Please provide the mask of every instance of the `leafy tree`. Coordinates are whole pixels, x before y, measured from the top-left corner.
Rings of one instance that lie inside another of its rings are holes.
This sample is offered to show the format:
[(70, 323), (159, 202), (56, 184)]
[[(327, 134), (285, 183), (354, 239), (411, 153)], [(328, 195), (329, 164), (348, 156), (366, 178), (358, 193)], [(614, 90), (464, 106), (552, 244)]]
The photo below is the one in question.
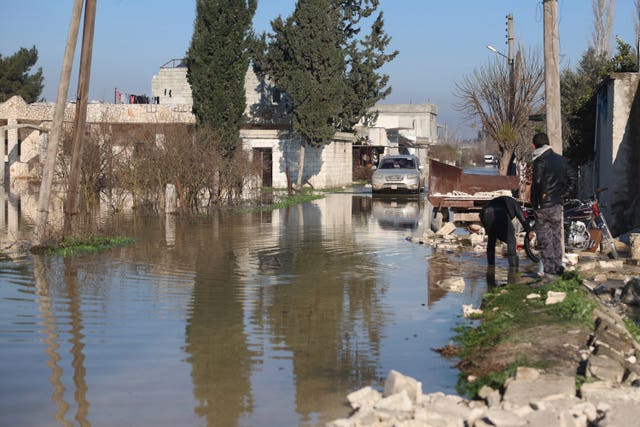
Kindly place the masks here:
[(37, 101), (41, 94), (43, 89), (43, 80), (44, 80), (41, 67), (34, 73), (29, 76), (29, 72), (36, 63), (38, 58), (37, 48), (34, 45), (31, 49), (21, 48), (14, 54), (4, 58), (0, 55), (0, 102), (4, 102), (13, 96), (18, 95), (22, 97), (28, 104)]
[(393, 60), (398, 54), (397, 50), (385, 53), (392, 39), (384, 30), (383, 12), (379, 13), (371, 25), (370, 32), (363, 37), (359, 37), (361, 30), (359, 24), (362, 19), (368, 18), (374, 14), (379, 4), (379, 0), (336, 0), (334, 5), (341, 13), (341, 21), (339, 25), (342, 31), (343, 39), (342, 44), (346, 62), (345, 79), (347, 83), (342, 110), (336, 121), (336, 128), (341, 131), (351, 132), (356, 124), (362, 121), (366, 126), (374, 122), (378, 114), (370, 108), (391, 93), (391, 88), (388, 84), (389, 76), (380, 73), (380, 69), (384, 64)]
[[(302, 137), (299, 171), (304, 171), (304, 144), (319, 147), (330, 142), (336, 131), (352, 131), (355, 124), (364, 119), (371, 121), (369, 110), (378, 101), (389, 94), (388, 76), (378, 73), (381, 67), (396, 56), (398, 52), (384, 53), (391, 39), (384, 33), (382, 12), (374, 21), (369, 34), (362, 38), (360, 22), (374, 13), (378, 5), (378, 0), (298, 0), (294, 12), (285, 20), (279, 17), (272, 22), (272, 34), (265, 35), (255, 44), (258, 48), (254, 58), (256, 69), (271, 78), (279, 89), (287, 94), (290, 101), (292, 130)], [(298, 173), (298, 187), (301, 183), (302, 173)]]
[(638, 72), (637, 57), (634, 53), (632, 47), (616, 36), (617, 53), (608, 61), (608, 70), (611, 72)]
[(570, 69), (563, 70), (561, 77), (561, 99), (563, 123), (564, 147), (567, 156), (573, 163), (582, 164), (593, 159), (594, 154), (594, 147), (596, 112), (596, 97), (598, 89), (611, 72), (632, 72), (637, 70), (636, 58), (630, 45), (616, 37), (617, 52), (612, 58), (608, 58), (604, 55), (598, 55), (593, 47), (588, 48), (584, 53), (575, 71)]
[(595, 127), (595, 105), (596, 101), (595, 94), (601, 82), (608, 72), (608, 61), (604, 55), (598, 55), (594, 47), (589, 47), (583, 55), (576, 70), (567, 69), (562, 72), (561, 79), (561, 105), (563, 125), (564, 144), (563, 151), (570, 160), (577, 164), (581, 164), (593, 157), (593, 142)]
[(542, 102), (542, 86), (544, 81), (543, 68), (539, 55), (532, 53), (525, 55), (518, 51), (512, 69), (504, 60), (494, 59), (488, 65), (476, 70), (460, 82), (456, 83), (454, 94), (458, 99), (454, 107), (471, 118), (479, 118), (485, 131), (498, 145), (501, 157), (499, 174), (505, 175), (513, 154), (529, 143), (529, 116), (538, 112)]
[(338, 12), (331, 7), (331, 0), (299, 0), (292, 15), (284, 21), (279, 17), (272, 22), (273, 36), (269, 44), (266, 58), (266, 72), (274, 81), (276, 85), (290, 97), (292, 105), (292, 126), (294, 131), (301, 135), (305, 142), (313, 146), (320, 146), (330, 141), (335, 132), (334, 121), (341, 111), (343, 95), (345, 91), (345, 83), (342, 78), (345, 67), (345, 59), (340, 46), (342, 35), (336, 24), (338, 20)]
[(192, 88), (193, 100), (193, 109), (198, 127), (207, 127), (216, 131), (224, 141), (221, 148), (224, 155), (230, 155), (235, 149), (239, 140), (239, 130), (246, 105), (244, 82), (249, 63), (249, 52), (252, 20), (257, 6), (257, 0), (196, 0), (196, 17), (192, 39), (186, 58), (188, 67), (187, 78)]

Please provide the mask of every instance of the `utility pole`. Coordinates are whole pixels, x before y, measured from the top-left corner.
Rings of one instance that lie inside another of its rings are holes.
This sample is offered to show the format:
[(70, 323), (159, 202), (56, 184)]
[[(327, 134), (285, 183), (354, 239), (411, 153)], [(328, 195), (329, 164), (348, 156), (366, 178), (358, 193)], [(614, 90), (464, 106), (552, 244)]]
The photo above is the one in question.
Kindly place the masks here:
[(83, 4), (83, 0), (75, 0), (74, 2), (68, 36), (66, 43), (62, 68), (54, 112), (52, 126), (48, 143), (46, 161), (44, 167), (37, 208), (34, 240), (36, 245), (43, 245), (46, 237), (46, 228), (51, 195), (51, 190), (57, 155), (58, 146), (61, 139), (66, 101), (77, 40)]
[(557, 16), (558, 4), (557, 0), (543, 0), (544, 8), (544, 48), (545, 82), (546, 122), (547, 132), (552, 149), (559, 154), (563, 153), (561, 122), (560, 95), (559, 51), (559, 43), (558, 20)]
[(93, 39), (94, 35), (96, 8), (96, 0), (86, 0), (80, 63), (78, 87), (74, 130), (72, 144), (72, 153), (67, 198), (65, 207), (65, 211), (63, 233), (63, 237), (67, 237), (71, 232), (74, 218), (77, 213), (78, 204), (79, 180), (85, 135), (88, 97), (91, 67)]
[(515, 100), (515, 81), (514, 58), (514, 46), (513, 23), (513, 16), (511, 13), (506, 16), (507, 20), (507, 37), (508, 53), (507, 57), (509, 69), (509, 99), (508, 116), (511, 123), (514, 123)]

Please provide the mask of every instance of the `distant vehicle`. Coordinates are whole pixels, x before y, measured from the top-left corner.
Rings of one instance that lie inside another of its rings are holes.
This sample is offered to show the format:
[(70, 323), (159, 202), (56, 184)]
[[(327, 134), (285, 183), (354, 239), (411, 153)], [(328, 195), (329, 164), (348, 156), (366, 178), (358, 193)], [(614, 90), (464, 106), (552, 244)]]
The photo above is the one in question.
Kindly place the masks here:
[(402, 192), (419, 193), (423, 187), (424, 181), (421, 175), (421, 168), (418, 158), (413, 155), (390, 155), (381, 159), (377, 168), (372, 175), (372, 193), (389, 192)]
[(484, 158), (485, 165), (494, 165), (498, 163), (498, 157), (494, 155), (488, 154), (489, 155), (485, 155)]

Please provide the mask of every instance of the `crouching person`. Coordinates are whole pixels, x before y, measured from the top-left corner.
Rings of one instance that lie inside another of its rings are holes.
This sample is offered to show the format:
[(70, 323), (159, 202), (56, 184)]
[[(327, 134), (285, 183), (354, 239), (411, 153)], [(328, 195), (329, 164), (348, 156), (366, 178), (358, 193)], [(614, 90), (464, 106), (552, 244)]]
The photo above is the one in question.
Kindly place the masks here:
[(491, 200), (485, 205), (480, 213), (480, 219), (488, 237), (487, 249), (487, 261), (490, 266), (495, 265), (495, 252), (496, 240), (500, 240), (507, 243), (507, 252), (509, 267), (511, 269), (517, 269), (519, 265), (516, 251), (517, 247), (515, 229), (512, 222), (513, 218), (517, 218), (524, 227), (525, 231), (529, 231), (528, 223), (525, 219), (521, 208), (517, 200), (508, 196), (501, 196)]

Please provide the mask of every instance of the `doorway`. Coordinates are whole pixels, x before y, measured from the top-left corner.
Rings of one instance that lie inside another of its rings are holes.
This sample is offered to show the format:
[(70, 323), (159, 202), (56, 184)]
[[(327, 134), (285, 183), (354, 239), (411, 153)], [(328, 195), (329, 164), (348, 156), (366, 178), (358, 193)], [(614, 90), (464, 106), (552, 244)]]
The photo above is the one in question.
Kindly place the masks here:
[(254, 161), (260, 172), (261, 180), (261, 187), (272, 187), (272, 148), (253, 148), (253, 157)]

